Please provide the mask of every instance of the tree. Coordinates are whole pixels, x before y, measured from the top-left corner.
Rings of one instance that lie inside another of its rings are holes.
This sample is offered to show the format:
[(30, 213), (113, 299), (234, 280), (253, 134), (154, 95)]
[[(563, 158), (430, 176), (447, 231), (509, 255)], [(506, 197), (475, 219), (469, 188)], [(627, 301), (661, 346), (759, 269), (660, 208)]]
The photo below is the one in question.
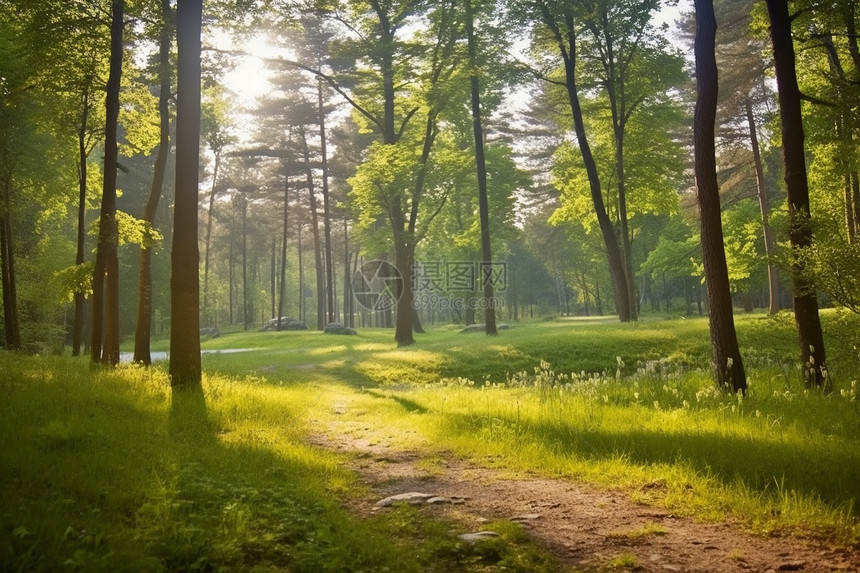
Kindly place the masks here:
[(790, 17), (787, 2), (778, 0), (766, 0), (768, 11), (778, 92), (782, 133), (783, 159), (788, 200), (789, 227), (788, 232), (793, 254), (792, 263), (792, 272), (794, 311), (798, 333), (805, 383), (810, 387), (816, 387), (831, 390), (831, 382), (827, 376), (826, 356), (818, 309), (818, 303), (814, 284), (805, 272), (802, 253), (813, 245), (809, 192), (804, 151), (804, 133), (801, 109), (801, 95), (798, 87)]
[(747, 384), (734, 326), (732, 304), (723, 240), (719, 192), (716, 173), (715, 126), (718, 90), (718, 78), (715, 51), (715, 41), (717, 26), (712, 0), (695, 0), (696, 38), (695, 46), (697, 93), (694, 124), (694, 144), (696, 191), (700, 214), (701, 237), (708, 301), (710, 333), (713, 355), (712, 370), (716, 384), (722, 388), (745, 392)]
[[(146, 225), (153, 226), (161, 195), (170, 145), (170, 122), (169, 101), (171, 96), (172, 78), (170, 57), (171, 53), (173, 26), (172, 22), (173, 16), (169, 0), (161, 0), (161, 30), (159, 36), (159, 51), (158, 76), (160, 85), (159, 90), (159, 145), (153, 173), (152, 183), (144, 211), (143, 220)], [(138, 287), (138, 309), (135, 335), (134, 362), (149, 366), (151, 362), (150, 346), (152, 311), (152, 281), (151, 276), (152, 242), (151, 237), (145, 237), (140, 249)]]
[(529, 20), (541, 22), (545, 28), (537, 30), (540, 39), (547, 41), (562, 58), (564, 74), (564, 80), (553, 80), (565, 88), (573, 120), (578, 145), (588, 177), (588, 183), (592, 202), (604, 243), (615, 295), (616, 307), (621, 322), (631, 321), (633, 312), (622, 250), (619, 245), (615, 227), (607, 212), (605, 201), (597, 166), (586, 131), (580, 96), (580, 88), (577, 69), (579, 53), (579, 34), (577, 17), (581, 17), (569, 3), (545, 0), (522, 3)]
[[(373, 227), (377, 222), (377, 215), (384, 214), (390, 224), (396, 267), (403, 278), (398, 300), (395, 339), (400, 347), (414, 343), (412, 278), (415, 250), (420, 234), (418, 227), (422, 204), (428, 199), (425, 186), (434, 143), (439, 132), (439, 114), (450, 102), (449, 82), (462, 59), (456, 50), (458, 36), (455, 16), (457, 1), (436, 4), (425, 16), (430, 28), (419, 35), (428, 39), (422, 44), (417, 41), (407, 42), (402, 38), (423, 6), (422, 2), (411, 0), (387, 3), (372, 1), (351, 4), (354, 21), (348, 24), (351, 29), (362, 31), (343, 43), (342, 55), (358, 60), (361, 53), (364, 57), (363, 66), (349, 66), (356, 75), (354, 90), (363, 104), (351, 99), (362, 129), (375, 131), (379, 138), (370, 148), (366, 160), (353, 180), (353, 204), (361, 210), (359, 222)], [(429, 212), (422, 221), (425, 225), (438, 213), (438, 209)], [(422, 126), (412, 119), (424, 119)], [(439, 198), (444, 204), (444, 194)]]
[(484, 313), (485, 329), (487, 335), (497, 335), (493, 288), (493, 281), (485, 275), (485, 266), (492, 264), (492, 252), (490, 238), (490, 230), (488, 196), (487, 189), (487, 171), (484, 152), (484, 137), (481, 113), (480, 91), (477, 62), (477, 42), (474, 29), (474, 9), (472, 5), (472, 0), (465, 0), (466, 27), (470, 70), (471, 105), (478, 187), (481, 240), (481, 260), (482, 264), (480, 274), (484, 298), (487, 303), (487, 307)]
[(176, 171), (173, 242), (171, 261), (171, 321), (169, 374), (173, 388), (200, 388), (202, 377), (200, 354), (199, 307), (199, 256), (197, 240), (197, 209), (200, 126), (200, 105), (201, 75), (200, 70), (202, 11), (202, 0), (179, 0), (177, 7), (177, 44), (178, 54), (177, 83), (178, 95), (176, 117)]
[(118, 166), (117, 129), (120, 108), (119, 101), (123, 55), (124, 0), (112, 0), (110, 71), (107, 85), (104, 162), (104, 177), (99, 224), (99, 239), (93, 279), (91, 358), (93, 362), (115, 365), (119, 363), (119, 286), (117, 250), (118, 244), (118, 228), (116, 216), (116, 202), (117, 196), (116, 179)]

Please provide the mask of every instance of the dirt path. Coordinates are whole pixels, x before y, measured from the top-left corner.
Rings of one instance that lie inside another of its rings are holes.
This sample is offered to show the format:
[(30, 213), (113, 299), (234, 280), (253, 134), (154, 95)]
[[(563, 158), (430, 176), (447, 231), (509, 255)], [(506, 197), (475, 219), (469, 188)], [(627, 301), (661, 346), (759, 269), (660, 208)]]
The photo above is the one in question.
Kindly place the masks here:
[(388, 496), (415, 491), (443, 496), (468, 498), (464, 504), (442, 504), (425, 507), (430, 514), (454, 520), (477, 532), (487, 520), (506, 519), (520, 521), (533, 538), (554, 554), (563, 565), (577, 570), (592, 571), (609, 570), (609, 564), (623, 555), (635, 563), (631, 570), (647, 572), (681, 571), (686, 572), (798, 571), (807, 572), (860, 571), (860, 550), (830, 549), (818, 542), (776, 537), (766, 538), (747, 535), (726, 523), (701, 523), (685, 518), (679, 518), (657, 508), (634, 503), (623, 492), (605, 492), (565, 480), (518, 476), (474, 465), (448, 454), (425, 459), (416, 451), (398, 451), (385, 444), (363, 438), (358, 432), (333, 436), (316, 435), (312, 440), (316, 445), (352, 454), (351, 467), (376, 495), (371, 499), (355, 502), (353, 509), (364, 514), (387, 510), (373, 507), (376, 501)]

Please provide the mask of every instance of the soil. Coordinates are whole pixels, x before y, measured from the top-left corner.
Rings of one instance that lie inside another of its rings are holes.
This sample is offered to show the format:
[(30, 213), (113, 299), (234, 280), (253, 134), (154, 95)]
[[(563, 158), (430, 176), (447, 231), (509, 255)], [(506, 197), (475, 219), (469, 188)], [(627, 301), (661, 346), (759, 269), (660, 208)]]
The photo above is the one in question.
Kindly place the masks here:
[[(374, 494), (370, 497), (350, 502), (351, 509), (365, 515), (389, 509), (376, 507), (374, 503), (388, 496), (410, 492), (421, 492), (452, 498), (466, 498), (465, 503), (424, 506), (429, 515), (456, 521), (472, 532), (480, 531), (487, 521), (506, 519), (520, 522), (534, 541), (552, 553), (564, 568), (580, 571), (612, 571), (611, 563), (620, 556), (635, 556), (635, 566), (625, 569), (646, 572), (764, 572), (797, 571), (807, 572), (860, 571), (860, 548), (830, 548), (821, 540), (790, 537), (764, 537), (744, 533), (731, 523), (706, 523), (675, 516), (661, 509), (631, 501), (629, 492), (603, 491), (570, 480), (521, 475), (473, 464), (448, 453), (436, 454), (431, 458), (416, 450), (397, 450), (374, 438), (363, 437), (361, 430), (313, 437), (314, 444), (349, 454), (350, 466)], [(644, 486), (659, 488), (661, 483)]]

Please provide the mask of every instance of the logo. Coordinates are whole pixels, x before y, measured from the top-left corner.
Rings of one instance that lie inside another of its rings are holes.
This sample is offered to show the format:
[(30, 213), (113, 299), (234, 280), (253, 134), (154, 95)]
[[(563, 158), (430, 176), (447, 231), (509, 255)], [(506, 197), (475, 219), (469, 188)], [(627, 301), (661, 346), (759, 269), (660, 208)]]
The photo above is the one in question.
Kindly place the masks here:
[(352, 287), (355, 299), (360, 306), (370, 311), (382, 311), (389, 310), (395, 307), (403, 290), (403, 279), (396, 267), (387, 261), (379, 260), (374, 260), (363, 264), (354, 274), (352, 280)]

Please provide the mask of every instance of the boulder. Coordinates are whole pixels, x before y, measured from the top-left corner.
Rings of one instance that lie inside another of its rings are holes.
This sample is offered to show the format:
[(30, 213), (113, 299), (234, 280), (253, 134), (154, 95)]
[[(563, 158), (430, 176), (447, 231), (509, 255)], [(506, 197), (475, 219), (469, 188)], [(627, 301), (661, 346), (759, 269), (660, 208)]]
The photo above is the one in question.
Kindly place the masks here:
[(199, 332), (201, 337), (216, 338), (220, 336), (220, 330), (216, 327), (205, 327), (201, 328)]
[(278, 328), (278, 319), (276, 318), (269, 320), (263, 327), (262, 331), (274, 331), (278, 330), (285, 331), (308, 330), (307, 324), (303, 322), (290, 317), (281, 317), (280, 322), (280, 328)]
[(345, 326), (337, 322), (333, 322), (326, 325), (323, 331), (326, 334), (358, 335), (357, 331), (353, 328)]

